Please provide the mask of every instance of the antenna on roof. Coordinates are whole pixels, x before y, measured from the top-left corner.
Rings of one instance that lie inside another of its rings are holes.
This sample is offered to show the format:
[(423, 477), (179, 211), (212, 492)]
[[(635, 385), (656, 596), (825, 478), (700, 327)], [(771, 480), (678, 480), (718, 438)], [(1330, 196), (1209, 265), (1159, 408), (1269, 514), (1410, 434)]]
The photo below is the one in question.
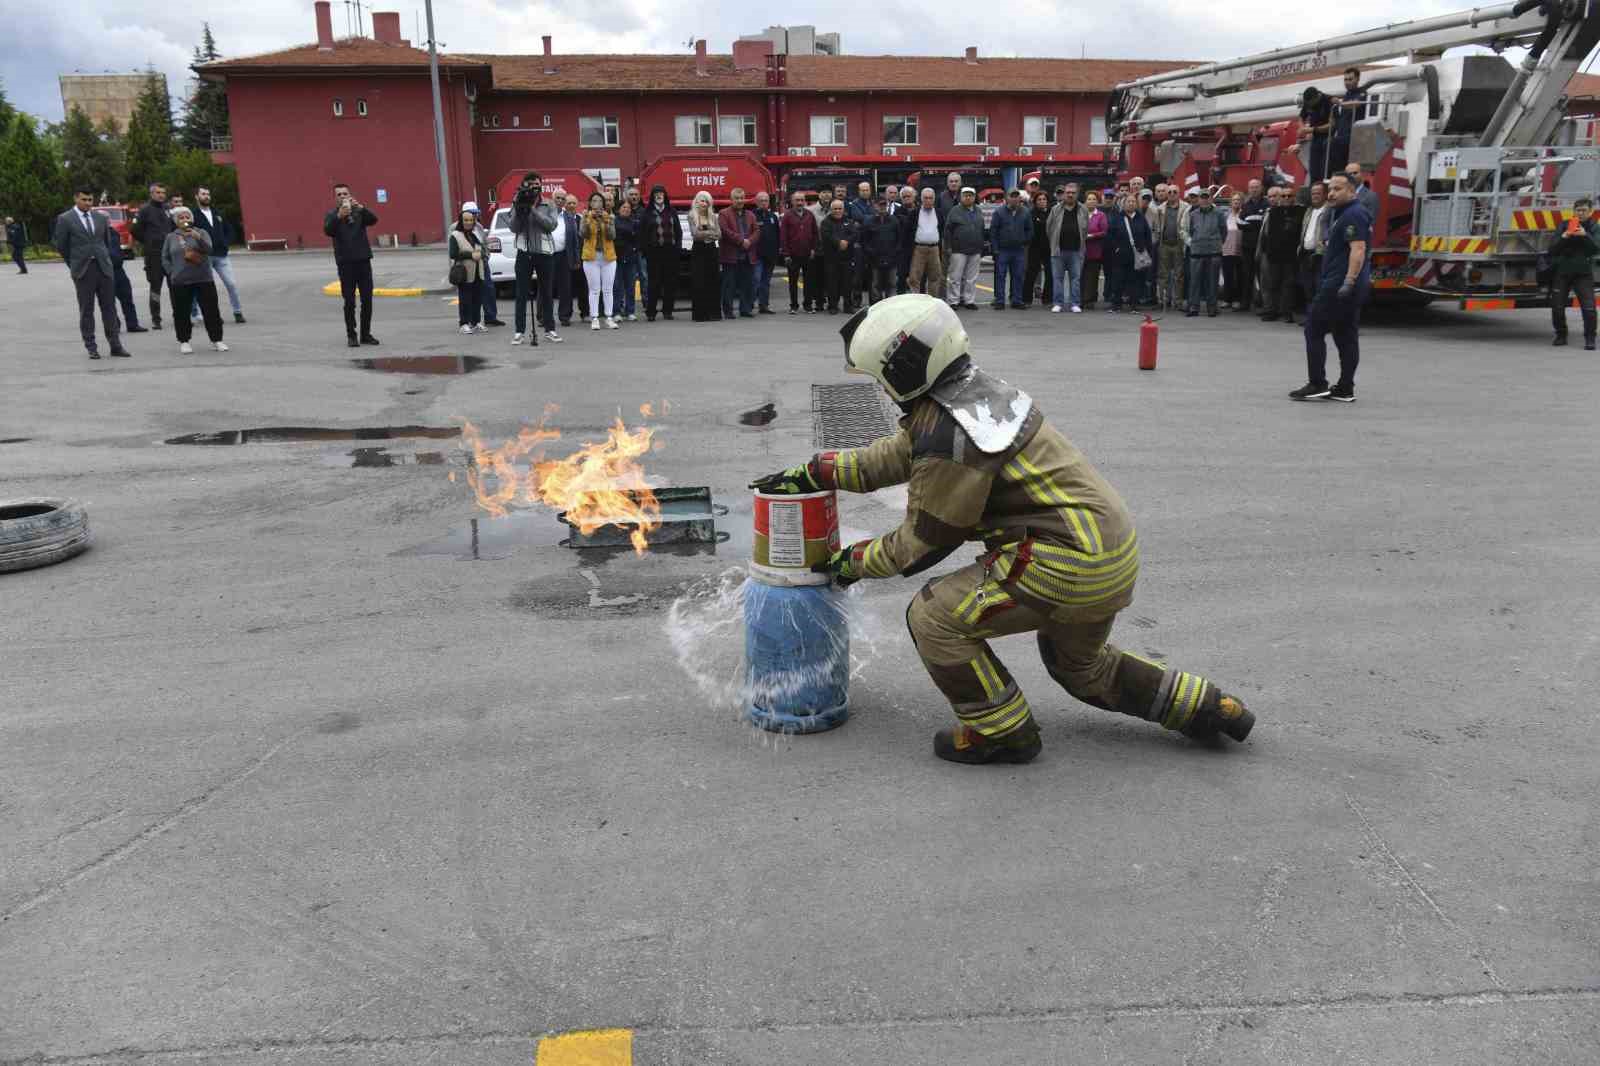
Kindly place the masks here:
[(696, 39), (692, 34), (691, 37), (685, 42), (684, 47), (691, 50), (695, 48), (696, 43)]

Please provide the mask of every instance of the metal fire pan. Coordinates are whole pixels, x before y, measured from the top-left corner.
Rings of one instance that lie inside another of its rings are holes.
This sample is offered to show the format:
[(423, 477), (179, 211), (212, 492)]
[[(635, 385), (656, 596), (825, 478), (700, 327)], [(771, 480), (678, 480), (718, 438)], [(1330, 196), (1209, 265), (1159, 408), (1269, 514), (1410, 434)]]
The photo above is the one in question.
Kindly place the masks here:
[[(727, 514), (727, 508), (713, 504), (709, 487), (667, 487), (652, 490), (660, 509), (661, 525), (647, 534), (649, 545), (696, 543), (715, 543), (718, 539), (714, 521), (717, 516)], [(573, 530), (565, 545), (572, 548), (631, 548), (632, 525), (607, 524), (584, 534), (562, 511), (556, 517)], [(623, 494), (638, 500), (638, 492), (628, 491)]]

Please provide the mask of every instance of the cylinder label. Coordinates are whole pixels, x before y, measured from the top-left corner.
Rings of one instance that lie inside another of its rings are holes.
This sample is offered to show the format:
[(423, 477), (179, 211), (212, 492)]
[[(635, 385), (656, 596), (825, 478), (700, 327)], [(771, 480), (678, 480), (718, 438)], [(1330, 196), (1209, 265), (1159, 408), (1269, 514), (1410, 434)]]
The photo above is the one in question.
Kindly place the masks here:
[(783, 503), (774, 501), (769, 503), (769, 526), (768, 561), (770, 565), (798, 567), (806, 565), (803, 505), (799, 502)]

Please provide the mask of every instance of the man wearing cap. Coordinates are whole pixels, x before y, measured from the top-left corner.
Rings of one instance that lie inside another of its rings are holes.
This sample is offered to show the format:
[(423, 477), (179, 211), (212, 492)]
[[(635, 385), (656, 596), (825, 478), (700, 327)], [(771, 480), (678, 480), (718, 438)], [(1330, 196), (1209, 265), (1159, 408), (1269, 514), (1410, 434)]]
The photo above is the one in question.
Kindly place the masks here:
[[(506, 325), (498, 316), (496, 293), (496, 286), (486, 260), (483, 266), (481, 284), (481, 300), (483, 323), (491, 327), (500, 327)], [(462, 208), (463, 212), (471, 211), (478, 223), (478, 229), (485, 240), (489, 238), (488, 227), (484, 221), (477, 201), (467, 201)]]
[(1165, 200), (1155, 205), (1147, 214), (1153, 236), (1157, 244), (1157, 269), (1159, 276), (1155, 297), (1157, 308), (1172, 309), (1183, 302), (1183, 288), (1180, 278), (1184, 260), (1184, 223), (1190, 207), (1181, 201), (1179, 185), (1158, 185), (1158, 192), (1165, 192)]
[(1022, 203), (1021, 190), (1013, 188), (1007, 193), (1006, 202), (994, 211), (990, 224), (990, 237), (993, 253), (994, 300), (991, 305), (994, 310), (1005, 310), (1009, 293), (1010, 308), (1021, 309), (1025, 306), (1023, 288), (1027, 251), (1033, 235), (1032, 209)]
[(944, 243), (949, 259), (949, 272), (947, 276), (947, 302), (953, 307), (976, 309), (976, 285), (979, 274), (984, 236), (983, 215), (976, 203), (976, 191), (968, 185), (960, 190), (959, 202), (946, 214), (944, 224)]

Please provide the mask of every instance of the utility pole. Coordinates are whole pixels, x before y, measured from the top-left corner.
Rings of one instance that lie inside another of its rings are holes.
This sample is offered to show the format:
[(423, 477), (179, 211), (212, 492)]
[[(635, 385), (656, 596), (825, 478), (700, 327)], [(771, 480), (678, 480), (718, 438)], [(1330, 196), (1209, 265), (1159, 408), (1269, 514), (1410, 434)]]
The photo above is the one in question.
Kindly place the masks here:
[(452, 200), (449, 187), (437, 50), (432, 4), (432, 0), (424, 0), (427, 24), (429, 60), (434, 118), (435, 149), (439, 170), (443, 225), (443, 231), (447, 236), (450, 230), (452, 213), (451, 206)]

